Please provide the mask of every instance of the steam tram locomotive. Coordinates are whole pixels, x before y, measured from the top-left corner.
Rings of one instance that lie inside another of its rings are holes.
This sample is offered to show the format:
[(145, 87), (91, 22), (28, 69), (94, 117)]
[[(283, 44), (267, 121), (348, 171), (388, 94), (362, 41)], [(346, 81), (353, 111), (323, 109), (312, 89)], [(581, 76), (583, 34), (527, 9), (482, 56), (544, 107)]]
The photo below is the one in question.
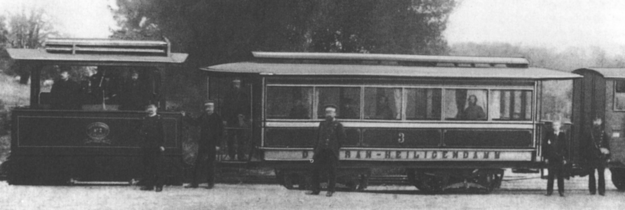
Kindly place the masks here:
[[(145, 114), (143, 106), (154, 102), (161, 110), (165, 110), (166, 103), (165, 86), (161, 84), (162, 74), (176, 64), (184, 63), (188, 54), (170, 52), (169, 41), (132, 41), (85, 39), (50, 39), (46, 41), (44, 49), (8, 49), (9, 56), (16, 62), (20, 72), (29, 72), (31, 79), (30, 107), (12, 110), (12, 132), (11, 153), (9, 160), (8, 180), (10, 184), (51, 184), (86, 183), (120, 181), (128, 183), (141, 177), (141, 140), (137, 131)], [(168, 184), (182, 184), (181, 119), (179, 113), (161, 112), (164, 124), (165, 146), (164, 159)], [(70, 94), (63, 98), (51, 94), (49, 90), (39, 82), (44, 68), (56, 68), (78, 72), (90, 72), (92, 75), (85, 79), (81, 87), (71, 87)], [(55, 101), (65, 105), (61, 107), (55, 106)]]
[[(250, 141), (241, 145), (247, 157), (240, 152), (238, 159), (253, 165), (273, 167), (279, 182), (287, 188), (305, 188), (309, 180), (309, 171), (318, 124), (323, 118), (322, 107), (327, 104), (338, 105), (338, 118), (346, 127), (347, 139), (340, 152), (339, 180), (351, 189), (364, 189), (374, 169), (402, 169), (410, 182), (423, 192), (434, 192), (471, 188), (488, 192), (500, 186), (505, 169), (544, 169), (541, 145), (551, 119), (545, 116), (546, 84), (553, 81), (573, 81), (571, 124), (568, 125), (570, 160), (575, 175), (585, 175), (587, 166), (582, 156), (587, 141), (584, 137), (593, 116), (605, 117), (606, 131), (610, 134), (612, 181), (618, 189), (625, 189), (625, 151), (623, 125), (625, 106), (625, 69), (580, 69), (570, 73), (530, 67), (527, 59), (515, 58), (325, 53), (298, 53), (254, 52), (252, 61), (221, 64), (202, 68), (206, 73), (207, 98), (217, 101), (217, 109), (223, 115), (235, 106), (247, 109), (236, 125), (228, 124), (227, 133)], [(122, 99), (115, 96), (113, 78), (127, 77), (130, 72), (137, 72), (150, 101), (157, 103), (162, 111), (168, 101), (161, 84), (163, 72), (173, 65), (184, 62), (187, 54), (170, 53), (168, 41), (123, 41), (51, 39), (43, 50), (9, 49), (9, 54), (23, 71), (30, 71), (33, 81), (39, 81), (41, 68), (84, 68), (96, 71), (81, 94), (85, 101), (75, 110), (55, 110), (50, 107), (50, 96), (38, 82), (31, 82), (30, 107), (13, 110), (9, 184), (49, 184), (88, 183), (95, 181), (130, 181), (140, 177), (139, 140), (136, 131), (143, 113), (137, 110), (127, 110)], [(180, 184), (183, 178), (181, 137), (182, 125), (179, 113), (160, 112), (165, 119), (166, 149), (165, 153), (166, 171), (170, 184)], [(233, 105), (231, 81), (240, 80), (244, 98)], [(236, 162), (226, 159), (222, 149), (220, 159), (222, 165)]]
[(545, 69), (529, 67), (527, 60), (522, 58), (502, 58), (366, 54), (332, 53), (301, 53), (253, 52), (254, 60), (210, 66), (202, 69), (207, 72), (209, 97), (219, 102), (218, 107), (226, 108), (232, 105), (223, 103), (228, 95), (228, 82), (240, 77), (249, 93), (252, 143), (254, 147), (252, 160), (275, 168), (279, 181), (289, 189), (297, 185), (301, 188), (306, 188), (317, 128), (323, 117), (322, 107), (327, 104), (338, 105), (338, 119), (346, 127), (347, 139), (340, 152), (339, 180), (352, 189), (364, 189), (374, 168), (404, 168), (408, 178), (419, 190), (430, 192), (472, 188), (487, 192), (500, 186), (505, 168), (542, 168), (541, 141), (545, 131), (541, 113), (544, 81), (579, 79), (580, 75)]

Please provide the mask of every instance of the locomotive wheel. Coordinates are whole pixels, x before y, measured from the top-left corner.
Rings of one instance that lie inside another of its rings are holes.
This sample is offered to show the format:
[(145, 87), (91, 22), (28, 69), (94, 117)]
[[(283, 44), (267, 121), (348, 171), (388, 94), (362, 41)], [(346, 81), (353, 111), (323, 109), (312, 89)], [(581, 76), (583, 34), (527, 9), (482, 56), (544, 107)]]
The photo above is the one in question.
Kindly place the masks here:
[(614, 168), (610, 170), (612, 175), (611, 174), (612, 181), (615, 187), (620, 191), (625, 191), (625, 169), (621, 168)]

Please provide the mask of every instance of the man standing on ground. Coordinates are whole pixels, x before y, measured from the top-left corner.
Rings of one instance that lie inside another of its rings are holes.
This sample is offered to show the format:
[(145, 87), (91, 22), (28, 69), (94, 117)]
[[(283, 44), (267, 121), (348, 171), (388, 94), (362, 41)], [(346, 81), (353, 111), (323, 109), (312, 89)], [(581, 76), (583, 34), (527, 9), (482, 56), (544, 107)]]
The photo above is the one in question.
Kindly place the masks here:
[(182, 112), (183, 117), (185, 117), (185, 121), (194, 126), (200, 126), (201, 132), (200, 138), (198, 142), (198, 150), (194, 167), (192, 183), (186, 188), (198, 188), (198, 176), (200, 165), (205, 162), (207, 166), (207, 173), (208, 189), (212, 189), (214, 186), (214, 178), (215, 168), (216, 150), (217, 146), (221, 139), (223, 134), (223, 124), (221, 116), (214, 112), (215, 108), (215, 103), (212, 101), (207, 101), (204, 105), (204, 113), (197, 118), (193, 118)]
[(587, 141), (589, 145), (586, 145), (586, 158), (588, 162), (590, 170), (589, 177), (589, 189), (590, 193), (594, 195), (596, 192), (595, 169), (597, 171), (598, 177), (598, 190), (600, 195), (605, 195), (605, 180), (604, 173), (610, 153), (609, 148), (608, 136), (604, 130), (602, 120), (599, 116), (594, 118), (592, 128), (588, 136)]
[(553, 128), (552, 132), (548, 132), (546, 138), (543, 142), (543, 153), (546, 158), (546, 160), (548, 167), (548, 171), (547, 196), (549, 196), (553, 193), (554, 178), (557, 177), (557, 182), (559, 195), (563, 197), (564, 195), (564, 182), (563, 178), (564, 166), (568, 157), (568, 153), (565, 134), (560, 131), (561, 123), (557, 121), (554, 121), (552, 127)]
[(146, 107), (147, 116), (144, 117), (140, 133), (143, 139), (143, 151), (144, 173), (144, 180), (145, 186), (140, 189), (146, 191), (153, 190), (156, 185), (156, 192), (162, 191), (163, 185), (163, 178), (161, 165), (162, 152), (165, 150), (164, 145), (164, 137), (162, 117), (157, 114), (157, 107), (153, 104), (151, 104)]
[(318, 195), (320, 192), (320, 172), (327, 171), (329, 179), (327, 197), (331, 197), (335, 191), (336, 179), (336, 169), (339, 159), (339, 151), (342, 144), (346, 139), (346, 134), (343, 125), (336, 120), (337, 107), (333, 105), (327, 105), (325, 108), (325, 121), (322, 121), (319, 126), (317, 139), (314, 149), (314, 155), (312, 161), (313, 163), (312, 192), (307, 194), (314, 195)]

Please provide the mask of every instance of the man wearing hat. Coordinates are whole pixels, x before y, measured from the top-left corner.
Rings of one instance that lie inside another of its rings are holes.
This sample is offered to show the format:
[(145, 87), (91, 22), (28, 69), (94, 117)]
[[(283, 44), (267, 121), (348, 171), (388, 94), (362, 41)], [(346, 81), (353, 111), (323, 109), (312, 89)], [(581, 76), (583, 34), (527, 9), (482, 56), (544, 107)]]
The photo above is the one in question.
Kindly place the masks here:
[(250, 108), (249, 95), (242, 86), (241, 79), (237, 78), (232, 80), (232, 88), (225, 96), (224, 101), (223, 114), (229, 128), (228, 133), (228, 154), (231, 160), (235, 160), (235, 156), (238, 160), (242, 161), (246, 160), (245, 154), (246, 152), (247, 138), (246, 127), (250, 118), (249, 113)]
[(144, 174), (144, 186), (140, 189), (146, 191), (153, 190), (156, 185), (156, 192), (162, 191), (163, 185), (163, 178), (161, 165), (162, 159), (161, 161), (162, 152), (165, 150), (164, 145), (165, 141), (162, 117), (157, 114), (157, 107), (153, 104), (146, 105), (146, 111), (147, 115), (143, 119), (142, 125), (140, 129), (140, 134), (143, 139), (143, 152)]
[(198, 150), (194, 167), (192, 182), (187, 188), (198, 188), (198, 173), (200, 172), (199, 168), (201, 164), (205, 162), (207, 166), (207, 173), (208, 189), (212, 189), (214, 186), (214, 177), (216, 153), (216, 148), (222, 137), (223, 133), (223, 124), (221, 116), (215, 112), (215, 105), (214, 101), (208, 101), (204, 103), (204, 112), (199, 117), (195, 118), (186, 115), (185, 112), (181, 112), (186, 122), (194, 126), (200, 126), (201, 132), (200, 138), (198, 142)]
[[(610, 153), (609, 137), (605, 131), (602, 118), (598, 116), (596, 116), (593, 121), (592, 127), (586, 138), (587, 145), (583, 145), (586, 149), (584, 155), (588, 163), (588, 166), (590, 170), (589, 177), (589, 190), (592, 195), (596, 194), (597, 187), (597, 183), (598, 185), (598, 191), (601, 196), (605, 195), (605, 181), (604, 172), (607, 165)], [(598, 184), (595, 179), (595, 170), (597, 171), (598, 179)]]
[(336, 120), (337, 107), (333, 105), (325, 105), (325, 121), (322, 121), (319, 126), (317, 140), (314, 147), (314, 153), (312, 161), (313, 165), (312, 184), (312, 192), (307, 193), (311, 195), (318, 195), (320, 192), (320, 173), (323, 171), (327, 171), (329, 180), (328, 186), (327, 197), (331, 197), (335, 191), (336, 179), (336, 169), (339, 159), (339, 151), (342, 144), (346, 139), (346, 134), (343, 125)]
[(54, 82), (50, 93), (51, 97), (51, 105), (52, 109), (68, 110), (77, 109), (79, 105), (77, 96), (78, 97), (80, 93), (80, 86), (74, 81), (70, 79), (70, 75), (67, 69), (62, 69), (60, 72), (60, 78)]

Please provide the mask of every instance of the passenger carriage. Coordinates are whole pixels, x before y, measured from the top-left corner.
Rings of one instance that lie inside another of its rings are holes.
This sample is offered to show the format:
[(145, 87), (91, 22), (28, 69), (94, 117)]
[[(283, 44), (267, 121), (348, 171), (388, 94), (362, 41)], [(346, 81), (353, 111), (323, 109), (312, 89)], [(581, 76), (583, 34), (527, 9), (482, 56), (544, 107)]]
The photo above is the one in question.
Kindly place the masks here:
[[(72, 183), (115, 182), (128, 183), (141, 178), (141, 141), (138, 131), (142, 118), (145, 114), (141, 105), (156, 103), (164, 120), (165, 132), (165, 147), (164, 158), (167, 182), (171, 184), (182, 184), (181, 119), (179, 113), (166, 112), (166, 102), (165, 87), (162, 83), (163, 73), (174, 65), (185, 62), (187, 54), (170, 52), (170, 45), (168, 41), (132, 41), (89, 39), (48, 39), (43, 49), (7, 49), (8, 53), (20, 70), (29, 72), (31, 80), (30, 106), (12, 110), (12, 137), (8, 179), (10, 184), (63, 184)], [(82, 82), (80, 91), (68, 99), (77, 102), (72, 108), (59, 110), (50, 105), (54, 99), (50, 94), (49, 89), (40, 83), (42, 69), (56, 68), (96, 73)], [(120, 88), (130, 76), (131, 72), (136, 72), (141, 89), (136, 95), (121, 97), (126, 93), (136, 91)], [(125, 106), (123, 102), (130, 101), (129, 97), (133, 99), (142, 98), (133, 106)]]
[(612, 183), (620, 190), (625, 190), (625, 91), (625, 69), (621, 68), (581, 68), (572, 72), (583, 76), (583, 79), (578, 79), (574, 81), (573, 88), (573, 114), (572, 121), (574, 126), (571, 145), (574, 156), (574, 163), (578, 163), (576, 169), (578, 174), (583, 175), (587, 174), (587, 166), (582, 156), (583, 152), (588, 149), (585, 146), (589, 140), (584, 138), (590, 130), (592, 126), (592, 120), (596, 115), (604, 119), (604, 128), (610, 138), (609, 142), (611, 154), (609, 164), (612, 176)]
[(330, 53), (253, 52), (254, 59), (247, 62), (228, 63), (201, 68), (208, 74), (207, 85), (210, 98), (218, 101), (218, 108), (225, 109), (232, 105), (223, 103), (228, 94), (229, 80), (240, 78), (249, 94), (250, 159), (275, 168), (279, 181), (288, 188), (298, 184), (301, 188), (306, 186), (318, 124), (323, 118), (323, 105), (330, 104), (338, 105), (338, 119), (346, 126), (347, 139), (340, 152), (340, 180), (350, 187), (364, 189), (367, 178), (375, 168), (401, 168), (405, 170), (410, 181), (421, 190), (435, 192), (459, 188), (474, 188), (489, 191), (499, 186), (503, 176), (503, 168), (543, 168), (540, 147), (543, 134), (542, 95), (543, 82), (554, 80), (571, 80), (581, 76), (569, 73), (530, 67), (524, 58), (506, 58)]

